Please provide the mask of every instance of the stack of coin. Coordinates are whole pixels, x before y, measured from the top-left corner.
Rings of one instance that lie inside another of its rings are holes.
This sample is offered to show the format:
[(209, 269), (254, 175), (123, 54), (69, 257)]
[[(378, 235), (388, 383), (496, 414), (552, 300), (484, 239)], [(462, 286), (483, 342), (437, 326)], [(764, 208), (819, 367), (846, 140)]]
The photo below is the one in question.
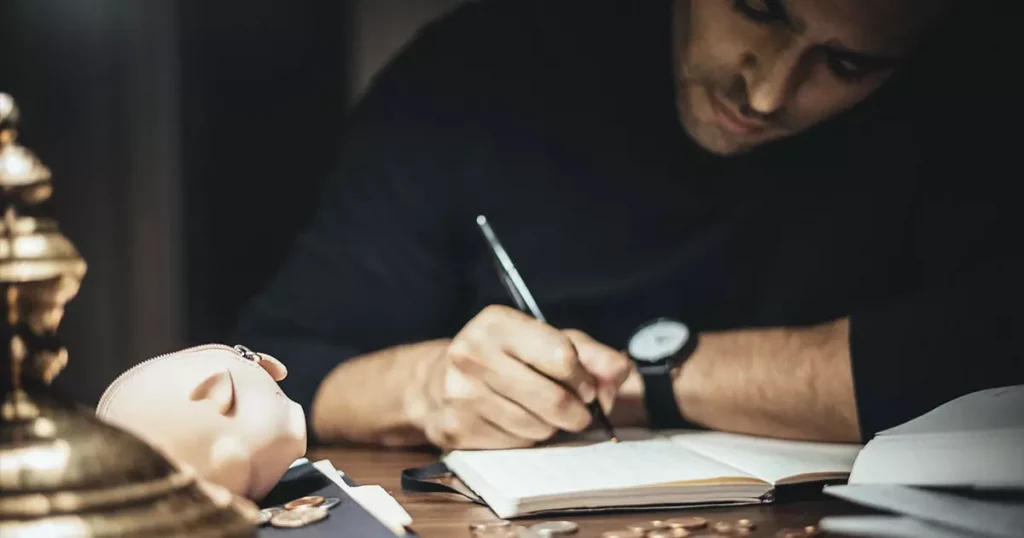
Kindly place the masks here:
[(306, 496), (291, 501), (281, 506), (270, 507), (260, 510), (260, 526), (268, 524), (280, 528), (299, 528), (320, 521), (328, 516), (328, 510), (340, 504), (341, 500), (336, 498), (317, 496)]
[[(600, 538), (684, 538), (692, 536), (711, 537), (717, 536), (722, 537), (749, 536), (756, 527), (753, 522), (748, 519), (740, 519), (733, 522), (725, 521), (718, 521), (712, 524), (706, 519), (701, 517), (684, 517), (664, 520), (653, 520), (631, 524), (624, 529), (608, 531), (602, 534)], [(811, 536), (802, 534), (799, 536)]]

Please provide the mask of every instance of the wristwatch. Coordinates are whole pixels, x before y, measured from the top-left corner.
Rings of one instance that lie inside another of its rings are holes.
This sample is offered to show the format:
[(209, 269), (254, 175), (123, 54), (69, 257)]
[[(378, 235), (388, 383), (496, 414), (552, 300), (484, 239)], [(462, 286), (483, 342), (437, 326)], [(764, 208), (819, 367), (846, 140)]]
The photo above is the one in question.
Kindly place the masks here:
[(691, 332), (686, 324), (671, 318), (659, 318), (646, 323), (635, 330), (629, 340), (627, 354), (634, 363), (643, 380), (645, 405), (652, 429), (692, 427), (682, 416), (673, 389), (673, 371), (693, 353), (697, 346), (697, 335)]

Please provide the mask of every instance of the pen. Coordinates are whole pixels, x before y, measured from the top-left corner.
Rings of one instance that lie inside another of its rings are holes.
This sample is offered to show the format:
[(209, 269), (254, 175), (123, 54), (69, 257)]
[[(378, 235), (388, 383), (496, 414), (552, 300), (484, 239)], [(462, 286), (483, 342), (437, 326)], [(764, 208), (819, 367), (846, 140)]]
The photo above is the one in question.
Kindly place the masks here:
[[(477, 224), (488, 243), (497, 263), (500, 277), (520, 310), (524, 312), (528, 312), (535, 318), (546, 324), (546, 320), (533, 297), (501, 243), (484, 215), (478, 215)], [(595, 398), (587, 407), (594, 417), (604, 428), (613, 442), (618, 442), (613, 426), (601, 407), (599, 400)]]

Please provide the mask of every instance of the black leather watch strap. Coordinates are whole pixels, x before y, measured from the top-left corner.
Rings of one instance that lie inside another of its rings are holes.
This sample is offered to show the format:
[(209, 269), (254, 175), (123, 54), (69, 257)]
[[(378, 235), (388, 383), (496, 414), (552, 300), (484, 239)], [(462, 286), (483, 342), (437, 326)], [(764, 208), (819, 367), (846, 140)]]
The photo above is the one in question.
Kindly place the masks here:
[(680, 428), (692, 428), (693, 426), (683, 417), (674, 394), (673, 385), (673, 379), (669, 372), (662, 368), (640, 368), (639, 370), (644, 382), (644, 398), (650, 426), (655, 429)]

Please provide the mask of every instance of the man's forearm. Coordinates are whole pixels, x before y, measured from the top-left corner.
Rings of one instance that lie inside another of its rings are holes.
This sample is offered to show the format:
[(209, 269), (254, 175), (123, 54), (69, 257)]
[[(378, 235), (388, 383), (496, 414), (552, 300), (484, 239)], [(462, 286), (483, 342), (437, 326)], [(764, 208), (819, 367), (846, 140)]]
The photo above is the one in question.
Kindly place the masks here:
[(424, 406), (411, 400), (418, 392), (448, 345), (447, 339), (404, 346), (397, 346), (349, 360), (335, 368), (323, 381), (317, 391), (312, 406), (312, 425), (317, 436), (327, 442), (347, 441), (399, 447), (425, 445), (427, 441), (414, 410)]
[(761, 329), (702, 334), (697, 351), (681, 367), (674, 385), (676, 397), (686, 419), (712, 429), (783, 438), (829, 441), (856, 442), (860, 437), (850, 362), (848, 321), (844, 320), (808, 328)]

